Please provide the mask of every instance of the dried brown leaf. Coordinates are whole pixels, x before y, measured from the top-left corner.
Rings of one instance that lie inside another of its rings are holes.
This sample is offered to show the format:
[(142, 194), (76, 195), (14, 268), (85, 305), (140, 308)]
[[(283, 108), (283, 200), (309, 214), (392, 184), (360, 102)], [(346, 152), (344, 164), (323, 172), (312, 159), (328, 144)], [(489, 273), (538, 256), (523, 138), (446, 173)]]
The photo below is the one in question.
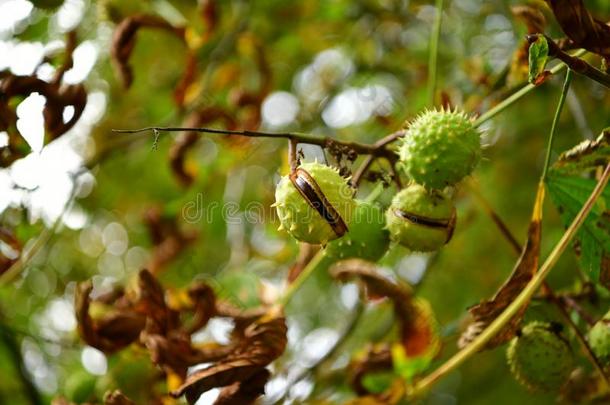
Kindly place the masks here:
[(195, 402), (201, 394), (215, 387), (222, 387), (250, 379), (283, 353), (287, 343), (287, 329), (284, 317), (270, 315), (249, 326), (245, 331), (244, 338), (230, 355), (213, 365), (188, 376), (185, 383), (177, 390), (173, 391), (170, 395), (177, 397), (185, 395), (190, 404)]
[(182, 75), (178, 83), (175, 88), (173, 95), (174, 100), (176, 104), (179, 108), (183, 108), (185, 104), (185, 99), (188, 91), (192, 84), (194, 83), (197, 76), (197, 59), (195, 53), (191, 51), (187, 52), (185, 67), (183, 71)]
[(605, 57), (610, 57), (610, 27), (604, 23), (594, 18), (585, 7), (583, 0), (546, 0), (550, 6), (559, 24), (566, 35), (577, 47), (581, 47), (589, 51)]
[(191, 303), (191, 307), (190, 309), (193, 313), (193, 317), (189, 326), (184, 328), (189, 334), (193, 333), (204, 327), (212, 317), (216, 315), (216, 295), (212, 287), (200, 281), (197, 281), (188, 288), (188, 293)]
[[(42, 80), (35, 76), (20, 76), (9, 74), (0, 80), (0, 105), (3, 105), (0, 112), (4, 118), (0, 120), (2, 126), (15, 124), (16, 116), (12, 113), (5, 115), (6, 109), (10, 110), (8, 102), (12, 97), (27, 96), (37, 91), (47, 99), (44, 108), (43, 113), (45, 121), (45, 128), (51, 139), (55, 139), (66, 132), (73, 127), (80, 118), (84, 110), (87, 99), (87, 92), (83, 85), (79, 84), (75, 85), (63, 85), (59, 83), (50, 83)], [(68, 122), (64, 122), (63, 115), (65, 108), (71, 105), (74, 109), (74, 113)]]
[(266, 369), (262, 369), (246, 381), (233, 383), (233, 384), (222, 389), (218, 397), (214, 403), (214, 405), (247, 405), (255, 403), (256, 399), (260, 396), (264, 394), (265, 385), (270, 376), (270, 372)]
[(436, 331), (436, 325), (430, 308), (423, 301), (414, 299), (410, 288), (406, 285), (398, 283), (388, 279), (379, 273), (373, 263), (357, 259), (351, 259), (336, 263), (330, 270), (331, 275), (337, 279), (344, 280), (354, 277), (360, 278), (366, 286), (368, 297), (387, 297), (393, 302), (396, 315), (400, 322), (401, 341), (409, 357), (416, 357), (422, 355), (432, 356), (436, 355), (439, 347), (439, 340)]
[(200, 8), (200, 15), (205, 24), (205, 29), (204, 40), (207, 40), (214, 32), (217, 27), (219, 20), (219, 14), (218, 9), (216, 4), (216, 0), (203, 0), (199, 2)]
[(529, 5), (519, 5), (511, 7), (511, 11), (514, 17), (522, 22), (526, 25), (528, 34), (544, 33), (547, 24), (546, 19), (542, 11), (534, 4)]
[(351, 259), (338, 262), (330, 269), (330, 274), (335, 278), (342, 281), (346, 281), (357, 276), (364, 283), (368, 296), (373, 299), (377, 298), (386, 297), (390, 299), (395, 305), (397, 314), (401, 314), (408, 313), (411, 308), (412, 293), (409, 287), (404, 284), (399, 284), (385, 277), (379, 272), (378, 272), (374, 263), (358, 259)]
[(288, 283), (292, 283), (298, 276), (318, 252), (320, 248), (316, 245), (313, 245), (303, 242), (299, 244), (299, 253), (295, 262), (290, 268), (288, 274), (287, 279)]
[[(542, 208), (544, 200), (544, 186), (541, 182), (539, 186), (528, 231), (528, 238), (522, 253), (511, 274), (492, 299), (484, 301), (470, 308), (469, 311), (473, 320), (459, 340), (458, 345), (461, 348), (467, 345), (483, 331), (514, 300), (531, 279), (537, 270), (539, 261), (540, 247), (542, 227), (541, 223), (542, 217)], [(527, 306), (525, 305), (497, 335), (488, 343), (487, 348), (492, 348), (504, 343), (511, 339), (517, 330)]]
[(179, 320), (178, 313), (169, 308), (165, 301), (165, 293), (163, 288), (151, 272), (145, 269), (139, 272), (138, 279), (138, 300), (136, 306), (137, 312), (147, 317), (146, 331), (149, 333), (156, 333), (164, 335), (179, 327)]
[(191, 244), (196, 239), (197, 235), (194, 231), (185, 231), (180, 228), (176, 217), (169, 217), (163, 215), (161, 208), (155, 206), (150, 208), (145, 215), (145, 221), (149, 231), (150, 236), (154, 246), (152, 257), (146, 267), (151, 273), (156, 274), (162, 270)]
[(363, 355), (356, 357), (350, 364), (348, 368), (350, 384), (356, 393), (361, 396), (370, 394), (362, 382), (366, 374), (380, 371), (391, 370), (393, 366), (391, 351), (389, 344), (382, 344), (378, 346), (369, 346)]
[(0, 226), (0, 246), (5, 244), (4, 249), (0, 249), (0, 275), (9, 269), (19, 258), (21, 254), (22, 248), (21, 244), (18, 240), (13, 232), (7, 228)]
[(129, 63), (131, 54), (135, 45), (138, 31), (142, 28), (148, 28), (164, 30), (173, 34), (184, 42), (184, 27), (175, 27), (161, 17), (143, 14), (138, 14), (126, 18), (118, 24), (114, 32), (111, 47), (111, 56), (116, 70), (125, 88), (129, 88), (133, 80), (133, 70)]
[(119, 390), (116, 390), (111, 392), (107, 392), (104, 396), (104, 405), (134, 405), (136, 404), (127, 397)]
[(224, 346), (216, 344), (210, 344), (194, 347), (191, 342), (190, 335), (179, 332), (173, 332), (166, 336), (144, 332), (140, 339), (142, 343), (148, 350), (152, 361), (156, 364), (172, 371), (177, 375), (184, 378), (189, 367), (197, 364), (218, 361), (230, 354), (233, 349), (231, 346)]
[(98, 320), (94, 320), (91, 316), (89, 312), (91, 301), (90, 295), (92, 288), (91, 282), (87, 282), (78, 284), (75, 295), (75, 308), (79, 334), (86, 343), (106, 353), (111, 353), (121, 349), (136, 341), (145, 324), (145, 318), (138, 314), (128, 309), (116, 311)]

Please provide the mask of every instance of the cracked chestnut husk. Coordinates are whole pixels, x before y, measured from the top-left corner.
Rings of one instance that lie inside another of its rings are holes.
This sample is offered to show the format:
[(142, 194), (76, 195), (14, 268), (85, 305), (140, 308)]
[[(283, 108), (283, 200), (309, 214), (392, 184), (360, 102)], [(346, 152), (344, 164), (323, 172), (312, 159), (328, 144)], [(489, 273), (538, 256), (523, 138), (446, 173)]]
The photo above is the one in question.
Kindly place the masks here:
[(418, 184), (412, 184), (398, 193), (393, 199), (391, 205), (386, 212), (386, 225), (392, 241), (400, 244), (413, 251), (426, 252), (437, 250), (450, 241), (454, 231), (456, 222), (456, 210), (452, 201), (444, 192), (437, 190), (429, 190)]
[(355, 208), (354, 193), (347, 180), (340, 175), (337, 170), (326, 165), (315, 162), (310, 162), (302, 164), (291, 173), (280, 180), (275, 193), (276, 200), (274, 204), (281, 224), (279, 229), (284, 229), (297, 240), (313, 244), (323, 244), (341, 237), (348, 232), (348, 225)]

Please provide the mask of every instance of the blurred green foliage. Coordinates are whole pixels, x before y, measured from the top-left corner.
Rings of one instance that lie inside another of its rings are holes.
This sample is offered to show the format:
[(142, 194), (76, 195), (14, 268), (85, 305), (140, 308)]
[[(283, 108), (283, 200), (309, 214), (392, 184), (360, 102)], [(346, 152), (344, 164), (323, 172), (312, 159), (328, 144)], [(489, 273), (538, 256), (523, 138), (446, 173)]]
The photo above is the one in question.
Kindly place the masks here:
[[(0, 287), (0, 308), (5, 332), (16, 338), (24, 366), (46, 402), (60, 393), (73, 401), (100, 400), (105, 390), (119, 388), (138, 403), (146, 403), (149, 394), (165, 392), (162, 384), (152, 384), (157, 373), (145, 354), (135, 348), (107, 358), (107, 369), (99, 370), (100, 361), (86, 360), (71, 314), (75, 282), (92, 279), (98, 293), (129, 282), (137, 271), (151, 260), (155, 250), (144, 217), (156, 206), (166, 218), (175, 219), (182, 231), (197, 234), (159, 274), (163, 285), (179, 288), (198, 278), (213, 282), (220, 294), (247, 308), (259, 304), (261, 293), (276, 295), (298, 253), (298, 244), (276, 229), (278, 222), (271, 207), (277, 177), (287, 171), (285, 142), (258, 138), (249, 140), (204, 135), (186, 155), (186, 168), (194, 173), (194, 183), (185, 188), (175, 179), (168, 161), (169, 150), (178, 135), (163, 132), (154, 151), (152, 135), (112, 134), (111, 129), (180, 124), (190, 112), (214, 105), (229, 111), (239, 124), (247, 117), (231, 100), (231, 91), (257, 91), (263, 79), (257, 65), (257, 45), (263, 50), (274, 91), (290, 92), (298, 101), (299, 113), (280, 128), (268, 124), (275, 111), (263, 111), (262, 129), (293, 130), (370, 143), (398, 129), (425, 107), (429, 35), (434, 12), (430, 2), (415, 0), (296, 0), (218, 1), (218, 26), (196, 50), (197, 70), (183, 109), (171, 97), (184, 69), (186, 45), (164, 32), (144, 29), (139, 33), (131, 59), (135, 82), (125, 90), (114, 73), (110, 58), (111, 38), (115, 23), (108, 18), (139, 12), (157, 14), (172, 22), (187, 24), (199, 36), (207, 29), (195, 1), (161, 0), (139, 2), (66, 0), (84, 6), (77, 32), (79, 42), (92, 41), (97, 51), (96, 63), (85, 81), (88, 91), (102, 91), (107, 100), (104, 116), (90, 131), (86, 157), (94, 183), (90, 193), (77, 197), (75, 205), (87, 218), (76, 230), (61, 224), (49, 241), (15, 278)], [(458, 223), (453, 240), (435, 256), (412, 255), (397, 246), (380, 263), (385, 270), (413, 284), (418, 296), (428, 299), (445, 336), (438, 365), (455, 351), (455, 344), (468, 307), (492, 295), (509, 274), (517, 256), (467, 189), (458, 194)], [(452, 0), (445, 8), (439, 54), (439, 87), (445, 100), (474, 114), (486, 111), (517, 85), (505, 80), (514, 53), (522, 46), (526, 26), (511, 15), (510, 7), (519, 1)], [(474, 183), (520, 241), (524, 241), (544, 156), (547, 138), (562, 78), (552, 78), (486, 126), (484, 160), (473, 177)], [(319, 272), (303, 286), (287, 309), (290, 342), (287, 352), (277, 363), (277, 369), (307, 364), (339, 334), (353, 306), (355, 291), (333, 282), (325, 272)], [(530, 394), (510, 377), (502, 348), (482, 353), (435, 386), (425, 404), (553, 404), (555, 395)], [(610, 97), (597, 83), (577, 76), (557, 133), (556, 152), (561, 152), (606, 127)], [(383, 302), (370, 305), (331, 369), (338, 369), (369, 342), (393, 336), (391, 304)], [(64, 39), (56, 18), (62, 10), (35, 8), (26, 24), (2, 42), (50, 42)], [(9, 348), (0, 343), (0, 403), (22, 404), (30, 403)], [(0, 216), (2, 223), (12, 227), (24, 245), (38, 237), (49, 224), (27, 219), (27, 202), (7, 208)], [(353, 395), (345, 378), (324, 369), (317, 378), (310, 398), (341, 400)], [(329, 117), (333, 101), (350, 89), (365, 100), (372, 85), (382, 86), (390, 97), (372, 113), (352, 99), (343, 99), (346, 117)], [(548, 283), (558, 290), (577, 288), (578, 261), (569, 251), (551, 275)], [(556, 210), (549, 203), (545, 210), (542, 253), (544, 257), (565, 229)], [(526, 317), (559, 320), (554, 307), (536, 300)], [(610, 19), (610, 7), (605, 0), (587, 2), (601, 20)], [(126, 245), (111, 254), (116, 229), (127, 234)], [(562, 37), (549, 12), (547, 35)], [(607, 311), (605, 296), (590, 311), (598, 316)], [(323, 157), (318, 148), (305, 148), (306, 158)], [(395, 190), (390, 188), (378, 199), (387, 205)], [(376, 387), (388, 383), (380, 376), (367, 382)], [(389, 171), (386, 163), (374, 164), (374, 170)], [(372, 186), (366, 182), (358, 195), (365, 196)], [(351, 124), (331, 126), (340, 118)], [(579, 364), (590, 368), (582, 355)]]

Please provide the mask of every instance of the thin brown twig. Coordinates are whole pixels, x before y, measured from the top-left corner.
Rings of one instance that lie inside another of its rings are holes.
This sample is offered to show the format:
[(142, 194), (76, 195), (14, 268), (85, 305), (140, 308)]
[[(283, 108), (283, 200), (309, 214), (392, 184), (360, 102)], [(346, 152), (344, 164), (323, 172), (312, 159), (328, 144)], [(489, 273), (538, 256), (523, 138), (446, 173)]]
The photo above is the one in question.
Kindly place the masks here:
[(516, 254), (520, 256), (522, 249), (522, 245), (513, 234), (506, 223), (493, 208), (484, 196), (480, 192), (476, 186), (471, 183), (466, 183), (466, 187), (470, 190), (472, 194), (483, 209), (497, 227), (506, 240), (511, 246)]
[(354, 187), (358, 187), (364, 175), (368, 170), (374, 161), (375, 159), (372, 155), (368, 155), (363, 162), (358, 168), (352, 177), (352, 183)]
[(298, 166), (297, 149), (297, 143), (293, 138), (289, 138), (289, 154), (288, 156), (291, 173), (294, 173)]
[(147, 127), (133, 130), (121, 130), (113, 129), (112, 131), (116, 133), (126, 133), (131, 134), (149, 131), (155, 132), (179, 132), (186, 131), (211, 134), (236, 135), (248, 137), (262, 137), (280, 139), (291, 139), (296, 142), (317, 145), (322, 147), (326, 147), (331, 144), (338, 144), (351, 149), (357, 153), (371, 155), (379, 157), (384, 157), (392, 161), (396, 159), (394, 152), (386, 147), (386, 143), (380, 146), (377, 144), (367, 144), (350, 141), (341, 141), (327, 137), (316, 136), (308, 134), (293, 132), (273, 132), (242, 130), (227, 130), (210, 128), (192, 127)]
[[(366, 158), (356, 171), (352, 178), (352, 183), (356, 188), (364, 176), (375, 160), (376, 156), (372, 155), (366, 156)], [(400, 138), (405, 136), (407, 130), (403, 129), (391, 134), (377, 141), (374, 146), (378, 148), (384, 148), (389, 144), (395, 141)], [(392, 167), (398, 187), (402, 188), (399, 177), (395, 169), (394, 164), (396, 159), (396, 155), (391, 155), (389, 159), (388, 159)]]
[(395, 182), (398, 189), (401, 190), (403, 187), (402, 182), (400, 178), (400, 174), (398, 170), (397, 169), (395, 164), (390, 164), (390, 166), (392, 173), (393, 177), (393, 181)]
[(572, 297), (568, 296), (558, 296), (559, 299), (565, 306), (574, 310), (588, 324), (592, 326), (596, 323), (595, 319), (580, 306)]

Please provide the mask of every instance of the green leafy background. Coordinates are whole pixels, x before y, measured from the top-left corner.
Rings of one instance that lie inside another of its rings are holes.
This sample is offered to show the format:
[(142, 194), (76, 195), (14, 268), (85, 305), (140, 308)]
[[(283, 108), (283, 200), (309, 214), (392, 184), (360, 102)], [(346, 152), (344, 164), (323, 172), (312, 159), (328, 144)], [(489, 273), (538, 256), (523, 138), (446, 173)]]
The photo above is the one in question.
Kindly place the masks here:
[[(197, 169), (194, 185), (183, 189), (171, 173), (167, 157), (174, 135), (162, 134), (156, 150), (152, 150), (152, 135), (116, 135), (110, 129), (180, 124), (185, 114), (172, 102), (172, 92), (183, 70), (184, 48), (174, 38), (157, 31), (141, 31), (131, 58), (135, 79), (131, 88), (124, 91), (113, 72), (109, 56), (112, 23), (99, 17), (105, 2), (117, 7), (169, 16), (176, 14), (200, 30), (202, 24), (194, 1), (176, 1), (88, 2), (78, 30), (79, 41), (92, 40), (98, 48), (97, 62), (86, 80), (87, 88), (105, 93), (106, 111), (89, 136), (94, 154), (106, 152), (90, 170), (95, 181), (91, 192), (74, 203), (86, 214), (86, 224), (79, 229), (61, 227), (46, 246), (13, 281), (0, 287), (2, 323), (16, 340), (28, 370), (46, 402), (59, 393), (76, 400), (100, 398), (106, 389), (119, 388), (138, 403), (145, 403), (155, 371), (144, 353), (132, 349), (109, 357), (105, 375), (92, 375), (83, 365), (83, 346), (75, 332), (56, 327), (67, 320), (76, 282), (92, 278), (96, 284), (124, 284), (153, 247), (142, 218), (150, 207), (159, 205), (166, 216), (181, 216), (184, 208), (201, 199), (204, 204), (234, 202), (241, 217), (252, 203), (260, 203), (266, 221), (228, 226), (219, 210), (213, 212), (209, 220), (183, 224), (199, 236), (160, 274), (163, 285), (181, 287), (196, 277), (213, 281), (223, 295), (246, 307), (256, 305), (261, 282), (280, 286), (298, 251), (297, 243), (276, 229), (272, 208), (274, 184), (286, 169), (286, 143), (259, 138), (238, 146), (217, 137), (204, 137), (188, 155), (188, 166)], [(374, 0), (259, 0), (219, 2), (220, 23), (214, 35), (198, 52), (201, 80), (220, 81), (217, 77), (236, 69), (241, 73), (230, 83), (241, 89), (255, 89), (260, 79), (249, 52), (239, 47), (245, 31), (262, 43), (273, 77), (273, 90), (296, 93), (302, 110), (288, 129), (327, 135), (338, 139), (372, 142), (397, 129), (425, 106), (428, 46), (433, 8), (426, 1)], [(455, 351), (455, 344), (468, 307), (493, 294), (510, 272), (516, 256), (470, 193), (463, 189), (457, 197), (458, 223), (453, 240), (435, 256), (423, 257), (395, 247), (380, 264), (399, 278), (413, 280), (418, 296), (428, 299), (442, 330), (444, 346), (436, 365)], [(473, 112), (483, 112), (515, 86), (502, 79), (527, 30), (510, 15), (511, 1), (447, 0), (440, 46), (439, 85), (451, 102)], [(519, 240), (524, 241), (538, 178), (542, 169), (547, 136), (562, 81), (554, 77), (486, 126), (484, 159), (472, 179)], [(553, 394), (530, 394), (510, 377), (503, 348), (481, 353), (435, 386), (425, 404), (540, 404), (556, 402)], [(277, 367), (291, 363), (313, 332), (339, 331), (348, 317), (347, 293), (322, 272), (304, 286), (287, 310), (291, 345)], [(599, 85), (577, 76), (567, 107), (559, 123), (555, 151), (564, 151), (607, 126), (608, 95)], [(330, 128), (321, 114), (329, 99), (348, 88), (381, 83), (390, 90), (393, 101), (387, 115), (343, 128)], [(607, 232), (598, 227), (608, 195), (607, 191), (580, 233), (581, 260), (568, 251), (548, 280), (557, 289), (575, 289), (577, 268), (596, 282), (602, 248), (608, 246)], [(548, 183), (552, 202), (563, 208), (562, 215), (549, 203), (545, 210), (542, 253), (546, 256), (595, 184), (591, 178), (551, 176)], [(312, 103), (295, 89), (295, 77), (324, 50), (339, 49), (354, 66), (348, 78), (332, 81)], [(382, 340), (392, 316), (391, 304), (380, 303), (370, 306), (337, 361), (339, 366), (371, 340)], [(7, 346), (0, 343), (0, 403), (26, 404), (28, 399)], [(6, 41), (46, 43), (63, 38), (53, 21), (56, 12), (36, 9), (28, 25)], [(37, 237), (46, 225), (39, 220), (32, 223), (22, 207), (14, 206), (1, 213), (1, 222), (14, 228), (23, 243)], [(115, 221), (128, 233), (128, 251), (117, 259), (123, 265), (107, 268), (103, 230)], [(331, 376), (317, 378), (311, 398), (345, 399), (353, 395), (345, 378)], [(200, 94), (196, 103), (229, 107), (229, 86)], [(553, 308), (544, 302), (533, 302), (527, 318), (559, 319)], [(610, 18), (610, 8), (606, 1), (589, 1), (590, 9), (603, 20)], [(602, 299), (590, 311), (601, 316), (609, 304), (602, 290)], [(549, 12), (549, 36), (562, 37)], [(426, 259), (430, 264), (422, 280), (415, 276)], [(387, 204), (394, 192), (388, 189), (379, 199)], [(150, 388), (163, 393), (162, 385)], [(371, 188), (365, 184), (362, 196)]]

